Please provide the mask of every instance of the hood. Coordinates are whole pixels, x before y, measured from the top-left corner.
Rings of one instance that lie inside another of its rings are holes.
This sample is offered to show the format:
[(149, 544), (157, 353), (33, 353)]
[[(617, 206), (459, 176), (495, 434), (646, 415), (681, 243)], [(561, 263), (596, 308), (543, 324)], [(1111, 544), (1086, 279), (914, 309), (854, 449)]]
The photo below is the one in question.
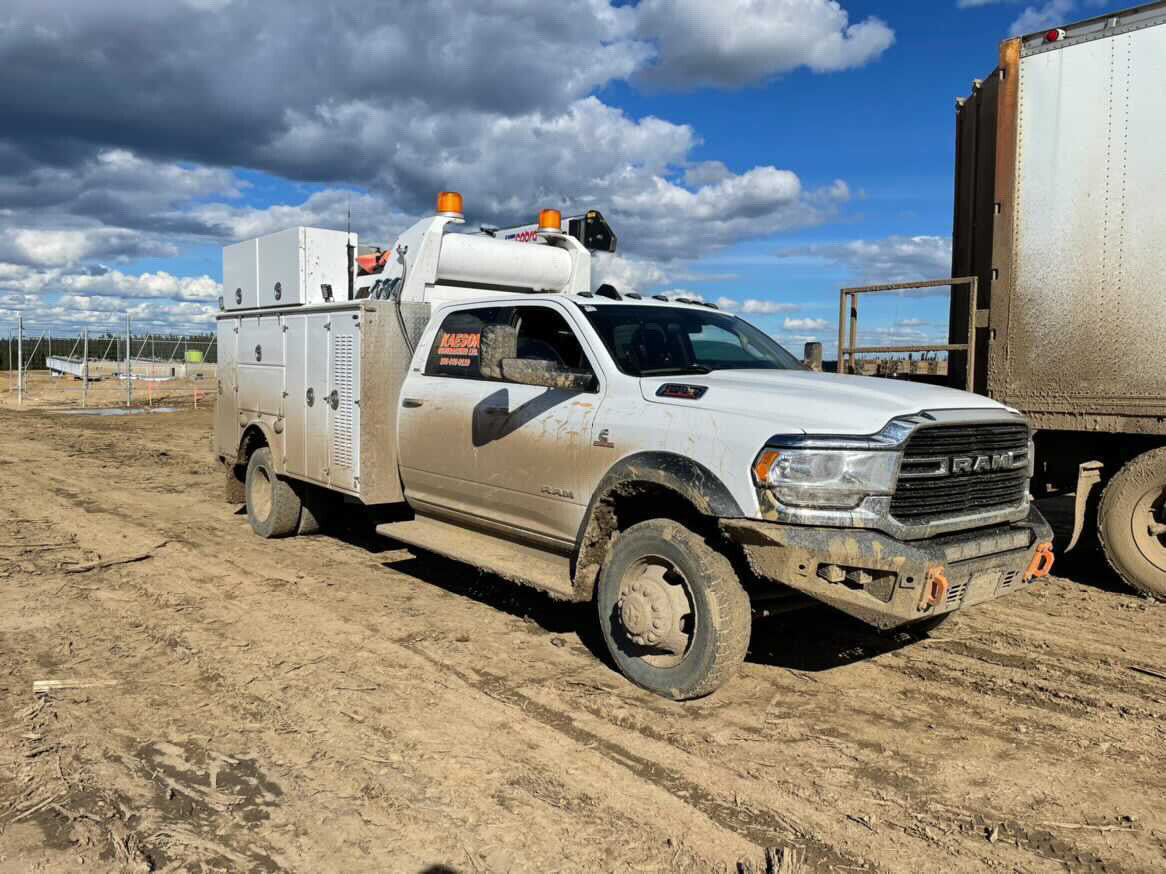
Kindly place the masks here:
[[(796, 370), (723, 370), (704, 375), (680, 375), (640, 378), (641, 390), (646, 400), (670, 405), (699, 408), (774, 422), (775, 433), (843, 434), (865, 435), (877, 432), (892, 418), (925, 410), (954, 409), (1002, 410), (1007, 408), (987, 397), (959, 390), (896, 379), (833, 374)], [(666, 382), (706, 386), (708, 391), (698, 401), (656, 397), (656, 390)]]

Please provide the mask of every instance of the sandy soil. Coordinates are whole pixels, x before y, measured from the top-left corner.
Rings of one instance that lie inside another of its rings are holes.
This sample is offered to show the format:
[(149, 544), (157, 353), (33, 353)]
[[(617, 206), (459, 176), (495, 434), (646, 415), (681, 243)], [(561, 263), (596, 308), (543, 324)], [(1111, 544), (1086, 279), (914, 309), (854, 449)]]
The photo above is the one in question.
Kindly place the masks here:
[[(357, 534), (262, 542), (221, 495), (221, 480), (209, 460), (210, 410), (103, 418), (3, 409), (0, 423), (0, 874), (34, 871), (571, 872), (735, 871), (740, 861), (760, 869), (765, 847), (796, 851), (802, 871), (915, 871), (1134, 872), (1166, 869), (1166, 693), (1165, 608), (1129, 594), (1092, 565), (967, 613), (930, 640), (881, 636), (819, 610), (755, 623), (752, 652), (740, 678), (712, 697), (684, 705), (656, 699), (628, 684), (605, 662), (588, 609), (562, 604), (451, 562)], [(34, 695), (37, 680), (94, 684)]]

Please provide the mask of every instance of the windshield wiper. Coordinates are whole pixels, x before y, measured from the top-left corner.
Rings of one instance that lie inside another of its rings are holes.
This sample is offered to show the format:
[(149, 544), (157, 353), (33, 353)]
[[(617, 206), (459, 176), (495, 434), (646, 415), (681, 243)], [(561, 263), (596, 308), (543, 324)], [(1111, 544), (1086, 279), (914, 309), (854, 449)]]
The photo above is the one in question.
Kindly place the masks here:
[(692, 364), (673, 367), (648, 369), (639, 371), (639, 376), (649, 376), (683, 374), (706, 374), (712, 372), (713, 368), (698, 364)]

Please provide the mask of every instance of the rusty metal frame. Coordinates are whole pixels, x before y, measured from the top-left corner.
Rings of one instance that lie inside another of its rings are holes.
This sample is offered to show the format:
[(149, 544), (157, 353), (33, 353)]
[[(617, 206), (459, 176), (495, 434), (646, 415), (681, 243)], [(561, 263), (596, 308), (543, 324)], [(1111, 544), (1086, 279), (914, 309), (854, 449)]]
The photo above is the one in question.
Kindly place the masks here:
[[(965, 387), (970, 389), (973, 385), (975, 370), (975, 341), (978, 279), (975, 275), (934, 280), (842, 288), (840, 294), (838, 341), (837, 373), (853, 372), (857, 354), (869, 353), (945, 351), (963, 351), (967, 352)], [(962, 285), (969, 285), (969, 313), (967, 342), (956, 344), (930, 344), (910, 346), (856, 346), (858, 329), (858, 296), (862, 294), (895, 292), (948, 286), (953, 288)], [(847, 326), (848, 299), (849, 303), (849, 332)]]

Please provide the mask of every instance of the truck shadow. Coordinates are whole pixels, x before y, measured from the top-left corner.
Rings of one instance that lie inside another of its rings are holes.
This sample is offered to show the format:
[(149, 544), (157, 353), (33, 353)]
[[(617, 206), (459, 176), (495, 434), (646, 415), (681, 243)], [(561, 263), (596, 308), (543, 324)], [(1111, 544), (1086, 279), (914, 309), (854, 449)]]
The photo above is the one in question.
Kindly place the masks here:
[[(382, 537), (340, 533), (341, 539), (375, 554), (407, 549), (413, 556), (382, 562), (382, 566), (459, 596), (463, 597), (524, 620), (535, 634), (574, 635), (589, 653), (617, 672), (600, 632), (593, 605), (560, 601), (543, 592), (514, 583), (490, 573), (480, 572), (469, 565)], [(809, 672), (825, 671), (888, 653), (917, 642), (923, 635), (912, 631), (881, 632), (824, 606), (810, 607), (778, 617), (754, 619), (747, 662)]]
[(1052, 574), (1078, 584), (1114, 594), (1135, 594), (1110, 568), (1101, 551), (1096, 534), (1096, 506), (1091, 507), (1080, 541), (1071, 552), (1065, 552), (1073, 531), (1075, 494), (1068, 494), (1042, 498), (1035, 503), (1053, 529), (1056, 559)]
[(778, 617), (754, 619), (747, 662), (813, 673), (841, 667), (895, 651), (924, 639), (924, 634), (908, 630), (882, 632), (830, 608), (813, 606)]

